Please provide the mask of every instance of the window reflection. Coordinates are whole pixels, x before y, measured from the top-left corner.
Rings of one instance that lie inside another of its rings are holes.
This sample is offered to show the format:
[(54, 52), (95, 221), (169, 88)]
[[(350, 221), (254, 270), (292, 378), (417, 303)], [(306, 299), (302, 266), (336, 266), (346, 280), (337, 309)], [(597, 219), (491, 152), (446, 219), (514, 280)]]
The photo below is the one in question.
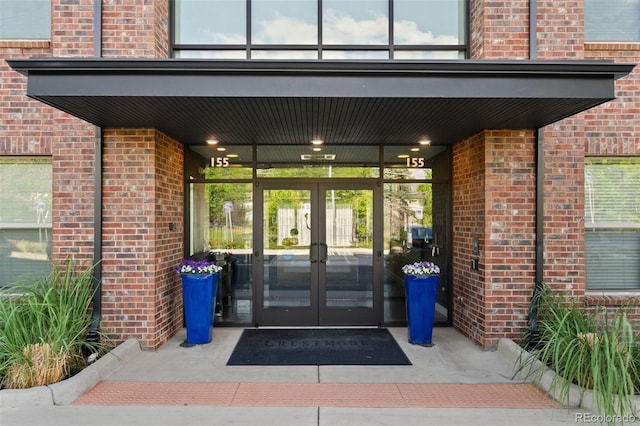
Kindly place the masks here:
[(465, 58), (464, 52), (452, 50), (437, 50), (423, 51), (413, 50), (405, 51), (396, 50), (394, 53), (394, 59), (403, 60), (460, 60)]
[(253, 225), (253, 210), (252, 183), (195, 183), (190, 185), (189, 228), (189, 251), (191, 259), (200, 260), (205, 259), (213, 261), (223, 268), (220, 272), (216, 297), (215, 316), (215, 323), (248, 323), (252, 322), (253, 277), (252, 273), (253, 265), (252, 247)]
[(363, 44), (367, 45), (374, 44), (389, 44), (388, 23), (388, 0), (351, 0), (347, 2), (343, 0), (323, 0), (323, 44)]
[(27, 284), (48, 274), (51, 269), (51, 261), (52, 241), (51, 237), (52, 221), (52, 167), (50, 158), (40, 157), (10, 157), (0, 157), (0, 287), (16, 284)]
[(329, 50), (324, 50), (323, 53), (323, 59), (338, 60), (353, 60), (376, 59), (389, 59), (389, 53), (387, 50), (381, 51), (376, 51), (336, 50), (337, 51)]
[(265, 50), (252, 50), (252, 59), (264, 59), (275, 60), (280, 59), (284, 60), (293, 59), (303, 59), (310, 60), (317, 59), (317, 50), (289, 50), (286, 51), (282, 50), (275, 50), (271, 51)]
[(400, 45), (456, 45), (464, 43), (464, 23), (461, 19), (464, 15), (464, 2), (457, 0), (394, 0), (394, 43)]
[(51, 9), (52, 5), (50, 0), (0, 0), (0, 39), (41, 39), (48, 40), (51, 36)]
[(175, 0), (175, 42), (181, 44), (246, 44), (246, 2), (234, 0)]
[(386, 59), (415, 60), (444, 59), (465, 59), (467, 55), (467, 2), (462, 0), (226, 0), (176, 0), (173, 12), (174, 27), (173, 56), (187, 58), (282, 60), (290, 59), (319, 60), (377, 60)]
[(252, 44), (317, 44), (317, 5), (316, 0), (298, 0), (294, 1), (278, 0), (252, 0)]
[(175, 58), (202, 59), (246, 59), (246, 50), (180, 50), (175, 53)]

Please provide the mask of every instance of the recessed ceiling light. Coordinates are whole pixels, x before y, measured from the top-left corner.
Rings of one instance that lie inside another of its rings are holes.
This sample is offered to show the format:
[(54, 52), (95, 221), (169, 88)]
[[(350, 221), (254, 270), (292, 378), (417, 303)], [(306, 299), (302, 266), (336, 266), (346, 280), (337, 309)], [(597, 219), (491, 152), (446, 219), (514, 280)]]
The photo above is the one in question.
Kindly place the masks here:
[(313, 145), (319, 145), (323, 144), (324, 141), (320, 139), (314, 139), (309, 142)]
[(420, 149), (421, 148), (414, 147), (410, 149), (410, 151), (415, 152), (419, 151)]
[(419, 141), (419, 144), (422, 145), (430, 145), (431, 141), (432, 140), (427, 139), (423, 139)]
[(313, 151), (317, 152), (322, 151), (322, 148), (318, 147), (313, 147), (312, 150)]
[(228, 158), (238, 158), (238, 154), (234, 154), (230, 153), (225, 156)]
[(223, 152), (221, 151), (226, 151), (226, 148), (222, 147), (218, 147), (217, 149), (216, 147), (217, 151)]
[(411, 157), (407, 154), (401, 154), (397, 156), (397, 158), (406, 159), (404, 158), (408, 158)]
[(208, 145), (217, 145), (219, 141), (216, 139), (209, 139), (206, 141)]

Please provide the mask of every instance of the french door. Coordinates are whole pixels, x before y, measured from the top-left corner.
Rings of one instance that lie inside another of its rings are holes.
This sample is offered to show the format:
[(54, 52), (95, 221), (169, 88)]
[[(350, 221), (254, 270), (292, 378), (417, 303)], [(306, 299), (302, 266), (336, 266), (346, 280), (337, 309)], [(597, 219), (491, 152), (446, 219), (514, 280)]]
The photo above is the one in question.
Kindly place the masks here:
[(381, 212), (381, 201), (375, 190), (375, 183), (367, 182), (312, 181), (308, 182), (272, 181), (261, 181), (256, 185), (254, 238), (256, 278), (256, 324), (263, 325), (307, 326), (342, 325), (376, 325), (382, 322), (381, 285), (376, 285), (381, 269), (380, 236), (375, 232), (376, 212)]

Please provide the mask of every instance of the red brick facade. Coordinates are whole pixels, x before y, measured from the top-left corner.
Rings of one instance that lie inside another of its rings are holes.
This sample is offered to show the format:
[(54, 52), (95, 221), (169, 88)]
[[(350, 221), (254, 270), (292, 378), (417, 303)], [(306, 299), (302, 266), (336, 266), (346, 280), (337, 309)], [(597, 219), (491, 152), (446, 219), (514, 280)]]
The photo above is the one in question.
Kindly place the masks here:
[[(138, 337), (146, 347), (155, 348), (168, 339), (182, 324), (181, 298), (178, 288), (179, 281), (171, 266), (177, 263), (182, 253), (182, 178), (183, 156), (182, 145), (152, 130), (117, 133), (107, 131), (104, 138), (103, 165), (104, 169), (103, 288), (103, 326), (105, 331), (114, 335), (116, 342), (130, 336)], [(95, 163), (96, 127), (26, 97), (26, 78), (11, 70), (4, 60), (0, 64), (0, 155), (46, 155), (52, 157), (53, 179), (53, 262), (69, 258), (92, 262), (94, 253)], [(168, 2), (148, 0), (119, 0), (103, 2), (101, 53), (103, 57), (168, 57)], [(55, 57), (92, 57), (94, 53), (94, 0), (65, 1), (52, 0), (52, 36), (50, 41), (0, 41), (0, 58)], [(115, 190), (112, 181), (107, 186), (110, 171), (120, 178), (120, 191)], [(167, 233), (169, 222), (176, 225), (177, 232)], [(136, 207), (137, 214), (131, 215), (132, 202)], [(122, 227), (115, 230), (108, 227), (114, 223)], [(117, 141), (119, 149), (112, 149), (110, 144)]]
[(103, 327), (117, 336), (127, 336), (139, 338), (147, 347), (154, 347), (170, 338), (182, 325), (181, 295), (178, 276), (171, 268), (181, 259), (183, 231), (183, 150), (181, 144), (154, 130), (106, 130), (104, 135), (103, 196)]
[[(526, 324), (526, 311), (535, 284), (536, 140), (534, 129), (486, 130), (453, 145), (453, 238), (452, 257), (453, 325), (484, 347), (495, 345), (500, 337), (518, 338)], [(103, 327), (118, 339), (137, 337), (149, 348), (157, 348), (183, 325), (178, 276), (170, 270), (183, 253), (183, 145), (152, 129), (125, 130), (105, 128), (103, 141)], [(585, 292), (584, 225), (584, 156), (640, 156), (640, 67), (633, 74), (616, 82), (616, 100), (544, 128), (544, 280), (552, 286), (566, 291), (592, 305), (600, 303), (617, 304), (623, 296), (602, 296)], [(0, 155), (51, 155), (53, 167), (53, 261), (70, 257), (92, 260), (94, 247), (94, 169), (96, 158), (96, 130), (92, 126), (25, 97), (26, 78), (14, 72), (3, 59), (0, 63)], [(537, 51), (529, 52), (529, 0), (491, 1), (471, 0), (470, 57), (474, 59), (610, 59), (621, 62), (640, 62), (640, 43), (589, 43), (584, 40), (584, 1), (537, 1)], [(165, 58), (169, 51), (169, 14), (167, 1), (145, 0), (103, 0), (101, 55), (107, 57)], [(50, 41), (0, 41), (0, 59), (37, 56), (88, 57), (95, 55), (93, 0), (52, 0), (52, 36)], [(472, 259), (479, 259), (478, 271), (470, 268)], [(473, 251), (476, 237), (479, 243), (479, 254)]]
[[(486, 130), (455, 145), (453, 152), (453, 236), (453, 267), (454, 325), (483, 346), (490, 346), (503, 336), (517, 337), (526, 325), (527, 310), (535, 281), (535, 217), (536, 186), (535, 139), (532, 131), (506, 130)], [(477, 258), (480, 262), (478, 270), (473, 270), (470, 263)], [(474, 238), (478, 238), (479, 252), (474, 252)]]

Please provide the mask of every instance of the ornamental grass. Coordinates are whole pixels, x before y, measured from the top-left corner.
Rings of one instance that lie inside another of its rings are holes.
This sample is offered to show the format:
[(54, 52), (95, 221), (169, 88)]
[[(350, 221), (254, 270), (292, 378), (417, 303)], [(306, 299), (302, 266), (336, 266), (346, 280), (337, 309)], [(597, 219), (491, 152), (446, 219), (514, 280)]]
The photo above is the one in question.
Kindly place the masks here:
[(97, 342), (87, 342), (87, 335), (91, 322), (90, 307), (94, 291), (92, 267), (79, 272), (72, 260), (68, 261), (64, 267), (54, 266), (53, 272), (46, 277), (31, 284), (12, 287), (0, 294), (0, 386), (7, 388), (25, 388), (55, 383), (71, 375), (83, 367), (85, 363), (85, 353), (99, 353), (105, 347), (104, 338)]
[(624, 306), (612, 312), (605, 309), (587, 311), (572, 300), (545, 287), (539, 294), (538, 322), (539, 326), (539, 337), (531, 352), (532, 356), (521, 359), (518, 372), (525, 372), (538, 381), (544, 373), (543, 369), (534, 367), (538, 359), (556, 373), (551, 386), (559, 391), (561, 401), (567, 401), (572, 383), (580, 386), (582, 395), (586, 389), (592, 390), (597, 407), (600, 412), (609, 416), (635, 415), (635, 396), (640, 384), (639, 372), (640, 352), (638, 348), (639, 335), (635, 333), (627, 315), (627, 310)]

